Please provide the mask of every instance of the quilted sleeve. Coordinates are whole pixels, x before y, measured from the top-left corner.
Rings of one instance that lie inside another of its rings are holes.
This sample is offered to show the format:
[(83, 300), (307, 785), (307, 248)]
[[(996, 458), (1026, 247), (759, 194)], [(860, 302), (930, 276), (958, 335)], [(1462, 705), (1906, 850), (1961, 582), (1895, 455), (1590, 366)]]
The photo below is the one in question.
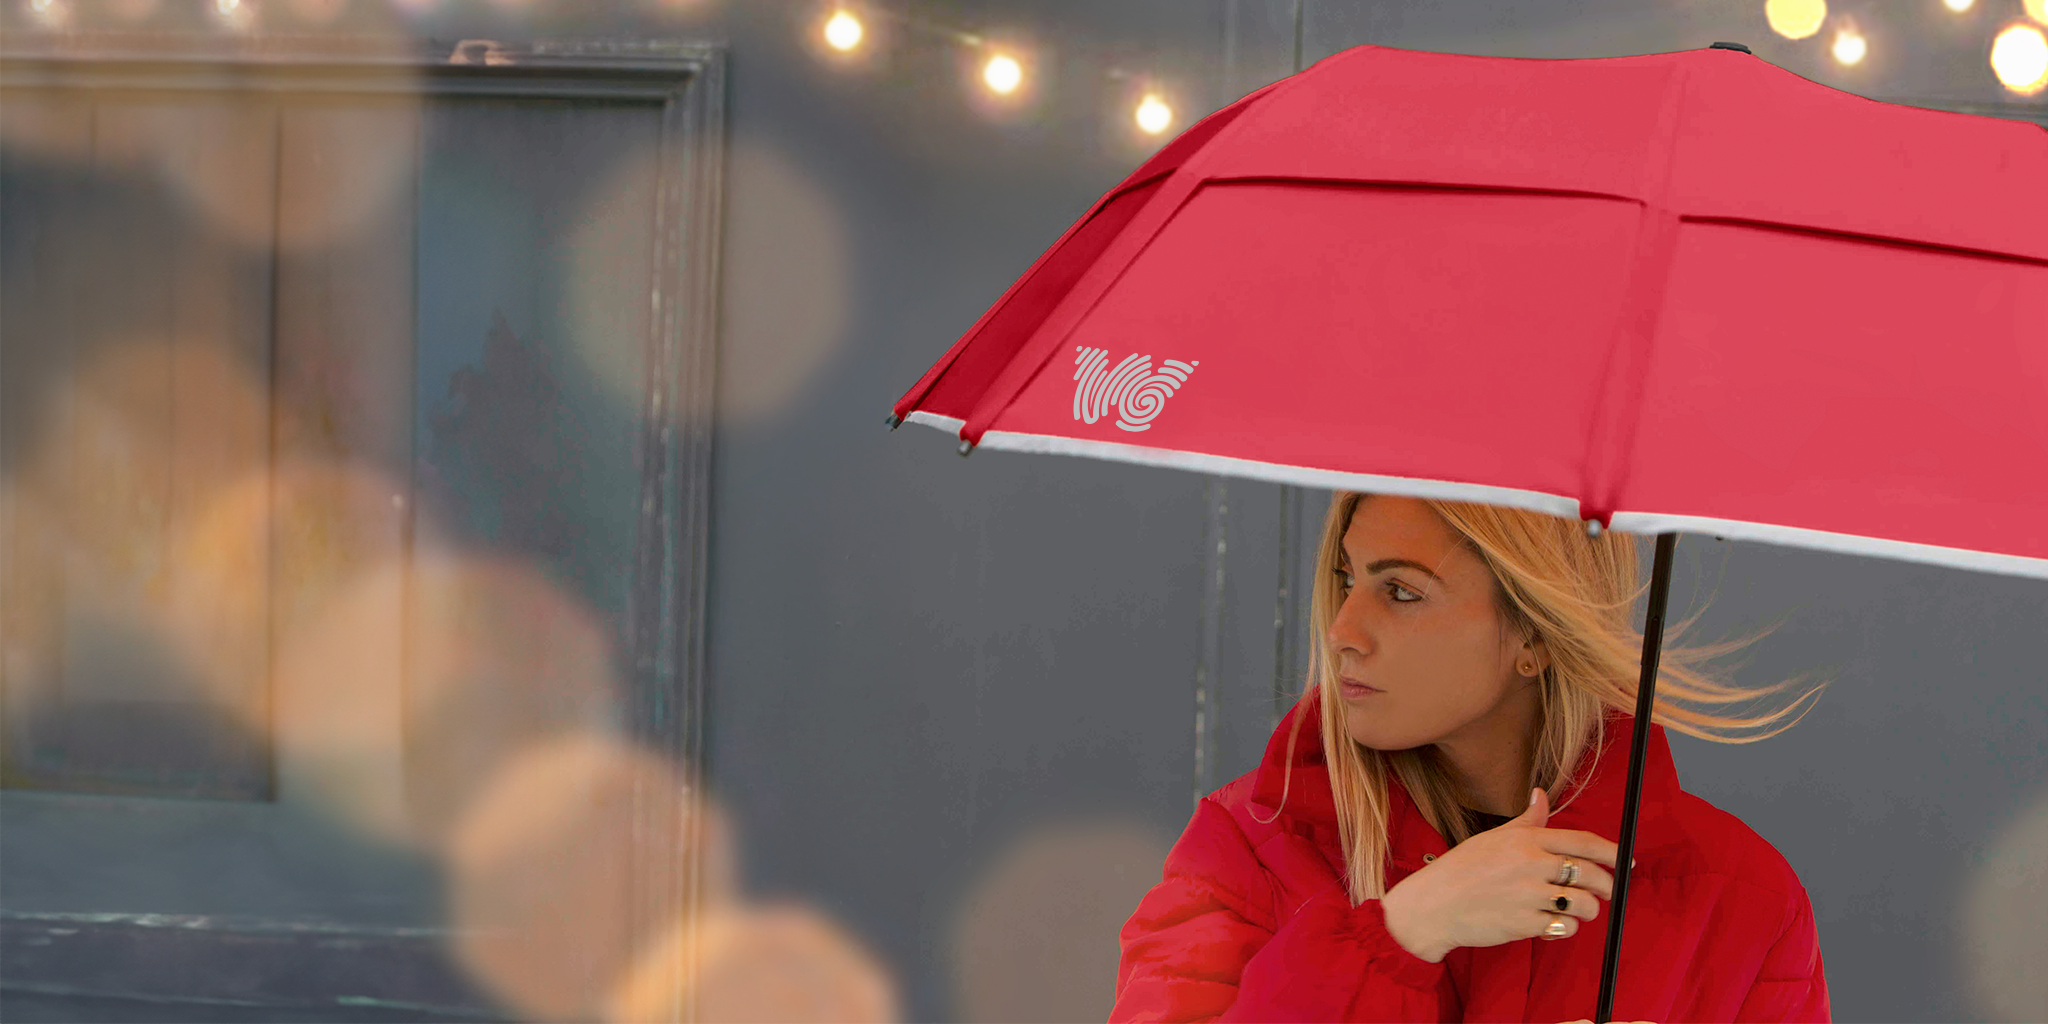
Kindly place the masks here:
[(1420, 960), (1392, 939), (1376, 899), (1354, 907), (1334, 880), (1276, 928), (1273, 884), (1228, 811), (1206, 798), (1165, 862), (1162, 881), (1149, 891), (1120, 933), (1121, 954), (1116, 1001), (1108, 1021), (1435, 1021), (1455, 1018), (1456, 1010), (1445, 964)]
[(1736, 1022), (1831, 1022), (1831, 1013), (1824, 968), (1810, 898), (1802, 886), (1793, 895), (1794, 906), (1787, 925), (1776, 938), (1751, 989), (1736, 1014)]

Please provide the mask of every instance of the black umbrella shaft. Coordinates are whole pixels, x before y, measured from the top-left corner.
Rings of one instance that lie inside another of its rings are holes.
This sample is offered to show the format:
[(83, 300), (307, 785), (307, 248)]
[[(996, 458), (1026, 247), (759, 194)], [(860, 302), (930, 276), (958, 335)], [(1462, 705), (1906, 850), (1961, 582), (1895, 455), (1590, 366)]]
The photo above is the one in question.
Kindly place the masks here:
[(1608, 1024), (1612, 1019), (1613, 999), (1636, 827), (1640, 790), (1651, 719), (1676, 535), (1675, 531), (1658, 534), (1643, 640), (1641, 670), (1625, 798), (1618, 842), (1619, 847), (1599, 994), (1594, 1024)]

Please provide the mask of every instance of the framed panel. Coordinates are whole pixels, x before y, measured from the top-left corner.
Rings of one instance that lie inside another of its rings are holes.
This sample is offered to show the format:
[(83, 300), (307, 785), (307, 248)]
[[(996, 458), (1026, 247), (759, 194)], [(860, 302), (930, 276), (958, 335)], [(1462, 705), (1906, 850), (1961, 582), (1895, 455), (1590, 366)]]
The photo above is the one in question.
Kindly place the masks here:
[[(687, 920), (695, 891), (712, 383), (724, 142), (724, 50), (656, 42), (379, 44), (285, 40), (229, 53), (78, 36), (57, 52), (0, 52), (0, 152), (8, 226), (0, 348), (7, 399), (1, 416), (0, 753), (11, 803), (61, 789), (63, 814), (90, 818), (104, 792), (109, 828), (152, 828), (118, 809), (127, 798), (177, 796), (254, 801), (246, 829), (292, 831), (310, 814), (386, 841), (385, 827), (433, 834), (529, 753), (574, 730), (605, 733), (673, 768), (678, 788), (633, 785), (622, 826), (618, 934), (627, 944)], [(11, 860), (3, 920), (97, 908), (19, 905), (37, 886), (14, 865), (63, 861), (52, 849)], [(687, 970), (671, 984), (666, 1017), (689, 1018)], [(10, 852), (63, 838), (10, 833)], [(338, 908), (363, 901), (333, 892), (303, 903)], [(277, 1000), (278, 992), (222, 992), (203, 998)], [(179, 867), (165, 865), (161, 897), (175, 899)], [(170, 678), (165, 666), (201, 665), (203, 679)]]

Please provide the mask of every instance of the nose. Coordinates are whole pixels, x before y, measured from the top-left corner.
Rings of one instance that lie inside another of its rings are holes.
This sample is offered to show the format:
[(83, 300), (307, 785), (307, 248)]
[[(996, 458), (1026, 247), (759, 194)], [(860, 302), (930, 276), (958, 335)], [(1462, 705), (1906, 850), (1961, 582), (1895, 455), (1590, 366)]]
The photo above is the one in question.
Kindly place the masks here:
[(1358, 590), (1343, 598), (1326, 632), (1325, 641), (1341, 665), (1347, 651), (1359, 656), (1369, 655), (1375, 648), (1369, 625), (1365, 620), (1365, 605)]

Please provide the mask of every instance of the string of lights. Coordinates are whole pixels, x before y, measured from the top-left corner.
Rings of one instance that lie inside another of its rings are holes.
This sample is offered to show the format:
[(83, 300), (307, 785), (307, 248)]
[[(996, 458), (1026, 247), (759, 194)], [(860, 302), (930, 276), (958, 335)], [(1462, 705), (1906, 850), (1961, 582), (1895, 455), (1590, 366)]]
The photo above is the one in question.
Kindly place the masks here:
[[(2048, 88), (2048, 37), (2042, 30), (2048, 23), (2048, 0), (2003, 0), (2002, 4), (2020, 7), (1994, 35), (1988, 62), (1996, 78), (2007, 91), (2023, 96), (2034, 96)], [(1832, 15), (1825, 0), (1765, 0), (1765, 15), (1772, 30), (1786, 39), (1797, 41), (1820, 36), (1823, 28), (1834, 22), (1832, 33), (1825, 37), (1829, 55), (1843, 67), (1858, 65), (1868, 56), (1870, 44), (1864, 27), (1855, 15)], [(1966, 15), (1975, 8), (1977, 0), (1943, 0), (1943, 7), (1956, 16)]]
[[(815, 25), (815, 40), (827, 54), (853, 55), (875, 44), (868, 26), (885, 22), (965, 48), (980, 65), (979, 87), (994, 99), (1017, 96), (1031, 85), (1032, 68), (1051, 65), (1013, 43), (876, 2), (845, 0), (824, 5)], [(1984, 0), (2012, 11), (1999, 16), (1987, 60), (1995, 79), (2010, 93), (2031, 98), (2048, 89), (2048, 0)], [(1871, 53), (1869, 15), (1830, 11), (1828, 0), (1762, 0), (1770, 30), (1790, 41), (1814, 39), (1839, 66), (1860, 65)], [(408, 19), (430, 14), (446, 0), (203, 0), (223, 29), (251, 31), (259, 5), (285, 7), (302, 20), (330, 21), (350, 3), (377, 3)], [(1148, 136), (1164, 136), (1181, 121), (1167, 91), (1146, 75), (1111, 66), (1104, 72), (1109, 78), (1139, 82), (1130, 116), (1138, 131)], [(72, 26), (75, 0), (19, 0), (36, 23), (59, 30)], [(132, 20), (149, 16), (158, 0), (109, 0), (109, 8)], [(1969, 14), (1980, 0), (1941, 0), (1945, 9), (1958, 17)], [(505, 8), (529, 8), (546, 0), (494, 0)]]
[[(979, 63), (978, 84), (994, 98), (1016, 97), (1027, 84), (1028, 68), (1048, 63), (1043, 53), (1034, 61), (1018, 45), (992, 39), (988, 35), (877, 4), (842, 2), (825, 7), (816, 32), (818, 41), (831, 53), (852, 55), (870, 44), (869, 22), (886, 21), (939, 38), (966, 49)], [(1137, 82), (1139, 86), (1131, 113), (1133, 125), (1145, 136), (1163, 136), (1178, 123), (1169, 90), (1148, 74), (1110, 65), (1101, 73), (1115, 81)]]
[[(832, 7), (821, 23), (821, 37), (827, 46), (842, 53), (860, 49), (866, 37), (862, 17), (893, 19), (943, 35), (959, 45), (982, 51), (984, 87), (1001, 96), (1013, 93), (1023, 81), (1024, 70), (1016, 54), (972, 32), (947, 26), (871, 4), (840, 3)], [(1990, 69), (2005, 90), (2023, 96), (2038, 95), (2048, 86), (2048, 0), (2016, 0), (2019, 10), (1997, 30), (1989, 54)], [(1869, 53), (1869, 40), (1854, 16), (1830, 13), (1826, 0), (1765, 0), (1765, 16), (1774, 33), (1794, 41), (1817, 37), (1832, 19), (1835, 31), (1825, 38), (1830, 57), (1843, 67), (1860, 64)], [(1158, 91), (1145, 91), (1132, 114), (1140, 130), (1156, 137), (1175, 125), (1175, 111)], [(1957, 15), (1969, 14), (1978, 0), (1942, 0), (1946, 9)], [(1129, 75), (1114, 67), (1106, 72), (1114, 78)]]
[[(2048, 87), (2048, 0), (2017, 0), (2018, 11), (1996, 33), (1989, 56), (1990, 69), (2007, 90), (2025, 96), (2037, 95)], [(1015, 55), (993, 46), (979, 35), (891, 11), (875, 5), (842, 3), (832, 8), (820, 28), (827, 45), (845, 53), (861, 47), (864, 37), (862, 16), (897, 19), (927, 27), (964, 46), (986, 50), (984, 77), (985, 86), (1001, 95), (1014, 91), (1022, 80), (1022, 69)], [(1832, 19), (1826, 0), (1765, 0), (1765, 15), (1772, 30), (1790, 41), (1817, 37)], [(1834, 15), (1835, 31), (1827, 39), (1828, 53), (1841, 66), (1860, 64), (1869, 53), (1869, 39), (1853, 15)], [(1159, 95), (1147, 93), (1134, 114), (1141, 128), (1151, 134), (1162, 134), (1173, 122), (1173, 111)], [(1942, 0), (1946, 9), (1959, 16), (1975, 8), (1976, 0)]]

